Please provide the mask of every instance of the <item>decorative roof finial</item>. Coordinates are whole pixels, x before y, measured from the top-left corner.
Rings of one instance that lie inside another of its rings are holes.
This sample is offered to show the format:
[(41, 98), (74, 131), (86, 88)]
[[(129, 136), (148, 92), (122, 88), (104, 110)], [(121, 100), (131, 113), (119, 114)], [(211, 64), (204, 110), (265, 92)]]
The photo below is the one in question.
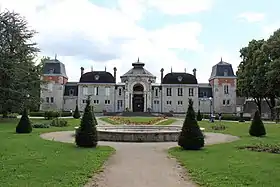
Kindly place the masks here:
[(105, 73), (106, 71), (106, 65), (105, 67)]
[(139, 60), (139, 56), (137, 61), (139, 64), (140, 61)]
[(222, 57), (221, 58), (221, 62), (223, 62)]
[(186, 73), (186, 68), (184, 68), (184, 72)]
[(172, 72), (172, 66), (171, 68), (171, 74)]
[(91, 72), (93, 72), (93, 66), (91, 66)]
[(55, 60), (57, 60), (57, 54), (55, 52)]

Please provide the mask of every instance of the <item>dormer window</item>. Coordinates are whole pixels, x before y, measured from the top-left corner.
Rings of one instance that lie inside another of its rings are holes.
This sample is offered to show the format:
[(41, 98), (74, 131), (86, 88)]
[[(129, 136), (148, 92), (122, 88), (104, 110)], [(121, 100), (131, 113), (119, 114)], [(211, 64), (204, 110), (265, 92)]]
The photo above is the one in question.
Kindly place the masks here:
[(228, 70), (226, 68), (224, 71), (224, 76), (228, 76)]
[(49, 69), (49, 73), (52, 74), (54, 73), (54, 69)]
[(69, 96), (73, 96), (74, 95), (74, 91), (75, 90), (71, 89), (69, 91)]
[(99, 80), (100, 76), (99, 78), (99, 75), (95, 75), (95, 80)]
[(178, 76), (178, 81), (181, 82), (183, 78), (180, 76)]

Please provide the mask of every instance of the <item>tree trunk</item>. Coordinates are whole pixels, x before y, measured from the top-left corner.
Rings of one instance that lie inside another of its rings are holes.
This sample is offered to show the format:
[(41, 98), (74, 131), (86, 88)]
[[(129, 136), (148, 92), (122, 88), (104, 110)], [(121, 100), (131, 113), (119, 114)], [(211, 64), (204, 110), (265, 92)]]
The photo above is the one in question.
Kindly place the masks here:
[(268, 98), (270, 99), (265, 98), (266, 102), (268, 105), (270, 109), (271, 115), (271, 120), (274, 120), (275, 118), (275, 107), (276, 105), (275, 96), (271, 96), (271, 97)]
[(3, 114), (3, 118), (8, 118), (8, 111), (4, 110), (2, 113)]
[(260, 115), (261, 117), (262, 115), (261, 116), (262, 113), (261, 110), (262, 112), (261, 108), (262, 110), (261, 103), (261, 99), (259, 98), (254, 98), (254, 100), (258, 108)]

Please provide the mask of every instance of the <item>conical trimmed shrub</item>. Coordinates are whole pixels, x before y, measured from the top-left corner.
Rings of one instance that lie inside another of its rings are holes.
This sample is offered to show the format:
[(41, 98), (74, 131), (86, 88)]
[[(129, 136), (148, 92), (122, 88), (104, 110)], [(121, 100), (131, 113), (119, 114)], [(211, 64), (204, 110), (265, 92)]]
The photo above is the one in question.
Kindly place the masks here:
[(202, 121), (202, 116), (200, 112), (200, 110), (198, 110), (197, 117), (197, 121)]
[(193, 107), (193, 102), (190, 98), (189, 100), (189, 104), (188, 109), (185, 120), (183, 125), (182, 130), (179, 136), (178, 141), (178, 145), (184, 149), (187, 150), (198, 150), (204, 147), (204, 136), (196, 120), (195, 113)]
[(29, 118), (28, 115), (27, 109), (25, 108), (23, 112), (20, 120), (16, 128), (16, 133), (31, 133), (32, 131), (32, 126)]
[(79, 129), (77, 129), (75, 136), (75, 141), (77, 146), (80, 147), (87, 147), (89, 148), (96, 147), (98, 142), (97, 132), (96, 125), (97, 125), (95, 119), (94, 121), (93, 116), (90, 104), (90, 99), (87, 99), (86, 105)]
[(259, 110), (256, 110), (255, 115), (254, 113), (254, 117), (249, 130), (249, 134), (252, 136), (258, 137), (265, 136), (266, 134), (266, 130), (263, 123), (261, 119)]
[(81, 117), (78, 107), (77, 103), (76, 106), (73, 116), (73, 118), (78, 119)]

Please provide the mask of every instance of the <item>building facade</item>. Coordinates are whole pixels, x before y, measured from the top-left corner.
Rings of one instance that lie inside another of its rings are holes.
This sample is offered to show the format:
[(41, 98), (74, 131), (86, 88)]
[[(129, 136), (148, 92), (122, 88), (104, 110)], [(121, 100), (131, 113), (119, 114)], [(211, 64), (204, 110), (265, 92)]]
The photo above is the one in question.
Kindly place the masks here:
[(94, 107), (95, 112), (121, 112), (126, 111), (164, 113), (168, 112), (181, 113), (186, 113), (188, 106), (188, 99), (192, 99), (194, 103), (194, 111), (200, 110), (203, 113), (221, 112), (222, 113), (236, 113), (236, 77), (233, 71), (231, 64), (227, 63), (222, 60), (212, 67), (211, 75), (209, 79), (209, 83), (197, 83), (196, 70), (195, 68), (192, 73), (180, 72), (170, 72), (165, 75), (164, 69), (160, 69), (161, 77), (160, 83), (156, 83), (156, 77), (144, 68), (145, 64), (139, 61), (132, 63), (132, 67), (128, 72), (121, 76), (121, 83), (116, 83), (117, 71), (115, 67), (112, 74), (107, 71), (96, 71), (84, 72), (84, 68), (81, 66), (81, 76), (79, 82), (69, 82), (64, 64), (55, 58), (46, 62), (44, 66), (42, 79), (47, 82), (41, 86), (41, 96), (42, 102), (40, 107), (41, 111), (52, 110), (70, 111), (75, 109), (77, 103), (79, 110), (83, 110), (86, 104), (86, 100), (89, 96)]

